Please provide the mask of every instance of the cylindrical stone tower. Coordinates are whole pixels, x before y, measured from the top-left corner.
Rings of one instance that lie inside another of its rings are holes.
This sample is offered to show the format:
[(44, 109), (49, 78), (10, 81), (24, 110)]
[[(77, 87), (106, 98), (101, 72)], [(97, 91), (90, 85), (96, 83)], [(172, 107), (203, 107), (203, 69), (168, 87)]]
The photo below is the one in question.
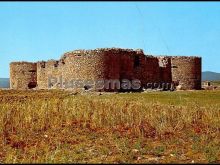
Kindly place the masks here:
[(201, 57), (193, 57), (179, 56), (171, 57), (172, 69), (172, 79), (173, 81), (178, 83), (179, 87), (179, 89), (186, 90), (201, 89), (201, 66), (202, 60), (201, 62)]
[(36, 63), (26, 62), (14, 62), (10, 63), (10, 88), (13, 89), (31, 89), (36, 87), (37, 85), (37, 74), (36, 76), (37, 68)]

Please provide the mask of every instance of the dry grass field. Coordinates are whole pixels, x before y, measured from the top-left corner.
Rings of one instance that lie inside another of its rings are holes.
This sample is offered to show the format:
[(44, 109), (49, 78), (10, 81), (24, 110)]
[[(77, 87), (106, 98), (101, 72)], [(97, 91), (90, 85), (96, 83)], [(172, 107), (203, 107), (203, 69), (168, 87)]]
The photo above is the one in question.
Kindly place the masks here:
[(220, 163), (220, 91), (187, 91), (165, 92), (102, 94), (103, 95), (95, 94), (75, 95), (69, 92), (55, 90), (45, 91), (24, 91), (0, 90), (0, 137), (2, 138), (0, 142), (0, 163)]
[(211, 84), (215, 86), (218, 86), (219, 88), (220, 84), (220, 81), (211, 81)]

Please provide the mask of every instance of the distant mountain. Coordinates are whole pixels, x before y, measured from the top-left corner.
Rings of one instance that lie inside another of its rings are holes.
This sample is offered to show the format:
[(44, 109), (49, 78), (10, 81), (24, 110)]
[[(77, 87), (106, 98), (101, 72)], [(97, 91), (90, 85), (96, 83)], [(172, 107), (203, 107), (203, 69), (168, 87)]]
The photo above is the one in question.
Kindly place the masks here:
[(0, 88), (9, 88), (10, 86), (9, 78), (0, 78)]
[(204, 71), (206, 72), (202, 72), (202, 81), (215, 81), (220, 80), (220, 73), (213, 72), (209, 71)]

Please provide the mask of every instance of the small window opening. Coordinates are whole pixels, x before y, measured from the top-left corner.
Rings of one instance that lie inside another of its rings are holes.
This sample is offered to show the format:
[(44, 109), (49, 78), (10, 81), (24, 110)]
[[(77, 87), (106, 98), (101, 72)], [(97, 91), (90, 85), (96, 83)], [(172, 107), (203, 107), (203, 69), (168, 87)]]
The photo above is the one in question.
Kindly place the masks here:
[(44, 62), (42, 63), (41, 64), (41, 68), (45, 68), (45, 62)]
[(82, 54), (77, 54), (74, 56), (80, 57), (81, 55)]
[(140, 60), (139, 56), (135, 56), (134, 59), (134, 68), (135, 68), (139, 66), (140, 66)]
[(54, 67), (58, 67), (59, 63), (59, 61), (56, 61), (55, 65), (54, 63)]
[(64, 66), (65, 62), (62, 58), (61, 62)]
[(29, 70), (29, 72), (35, 73), (37, 71), (35, 70)]

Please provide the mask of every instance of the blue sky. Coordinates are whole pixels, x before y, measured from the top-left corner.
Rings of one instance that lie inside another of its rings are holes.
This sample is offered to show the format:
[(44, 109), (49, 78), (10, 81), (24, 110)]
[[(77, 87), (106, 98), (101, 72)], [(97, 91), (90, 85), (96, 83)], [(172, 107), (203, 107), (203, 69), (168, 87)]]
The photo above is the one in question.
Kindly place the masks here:
[(144, 49), (145, 54), (166, 55), (194, 55), (203, 57), (203, 71), (207, 70), (220, 72), (220, 9), (220, 2), (0, 2), (0, 77), (9, 77), (9, 63), (13, 61), (28, 61), (32, 62), (41, 60), (58, 59), (64, 52), (76, 49), (90, 49), (108, 47), (133, 48), (133, 49), (140, 48)]

